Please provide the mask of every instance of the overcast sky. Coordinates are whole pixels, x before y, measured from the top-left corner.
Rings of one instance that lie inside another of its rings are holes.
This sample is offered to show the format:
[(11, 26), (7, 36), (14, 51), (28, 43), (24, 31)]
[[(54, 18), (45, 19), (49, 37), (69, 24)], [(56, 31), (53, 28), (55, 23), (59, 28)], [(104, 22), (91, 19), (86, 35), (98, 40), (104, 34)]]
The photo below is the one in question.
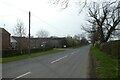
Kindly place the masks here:
[[(80, 34), (84, 31), (81, 30), (81, 25), (83, 24), (87, 17), (85, 13), (84, 12), (80, 14), (79, 15), (80, 6), (76, 5), (76, 3), (80, 0), (69, 0), (71, 1), (67, 9), (61, 10), (61, 8), (57, 7), (54, 6), (49, 4), (48, 0), (0, 0), (0, 27), (4, 27), (7, 30), (13, 35), (13, 29), (17, 22), (17, 19), (19, 19), (23, 21), (24, 23), (24, 27), (26, 27), (27, 33), (28, 36), (28, 12), (31, 11), (31, 35), (37, 36), (36, 35), (37, 31), (41, 30), (42, 29), (47, 30), (50, 34), (50, 36), (55, 36), (64, 37), (68, 35), (70, 35), (72, 36), (76, 34)], [(5, 23), (5, 27), (4, 25)]]

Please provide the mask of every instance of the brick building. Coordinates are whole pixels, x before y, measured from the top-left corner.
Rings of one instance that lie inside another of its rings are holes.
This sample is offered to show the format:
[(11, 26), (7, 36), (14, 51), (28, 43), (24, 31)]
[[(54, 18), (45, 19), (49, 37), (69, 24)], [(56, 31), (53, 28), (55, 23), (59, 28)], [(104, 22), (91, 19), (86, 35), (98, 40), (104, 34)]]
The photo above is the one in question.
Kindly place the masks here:
[(7, 50), (11, 48), (10, 45), (10, 33), (3, 28), (0, 28), (0, 38), (1, 40), (0, 41), (3, 43), (0, 43), (1, 46), (2, 44), (2, 50)]

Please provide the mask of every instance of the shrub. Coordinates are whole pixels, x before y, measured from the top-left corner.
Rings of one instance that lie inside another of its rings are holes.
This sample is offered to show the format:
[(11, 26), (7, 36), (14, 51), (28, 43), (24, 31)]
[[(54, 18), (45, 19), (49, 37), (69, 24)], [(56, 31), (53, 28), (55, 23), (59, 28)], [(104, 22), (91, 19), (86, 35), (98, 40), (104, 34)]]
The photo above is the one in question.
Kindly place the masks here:
[(106, 43), (101, 43), (99, 48), (102, 52), (105, 44)]
[[(28, 54), (29, 49), (28, 51), (28, 49), (23, 49), (22, 51), (20, 50), (14, 50), (10, 49), (12, 50), (2, 50), (2, 57), (10, 57), (20, 55)], [(46, 46), (46, 47), (37, 48), (31, 49), (30, 48), (30, 53), (35, 53), (43, 51), (46, 51), (54, 48), (50, 46)]]
[(100, 50), (107, 53), (108, 54), (112, 53), (111, 52), (111, 44), (109, 43), (101, 43), (100, 48)]
[(112, 57), (118, 58), (119, 57), (120, 59), (120, 40), (116, 40), (118, 41), (112, 41), (104, 43), (103, 42), (100, 46), (100, 50), (108, 54), (114, 56)]
[(17, 50), (2, 50), (2, 57), (7, 57), (15, 55), (20, 55), (17, 53), (21, 53)]
[(95, 42), (94, 46), (99, 49), (100, 45), (100, 42), (96, 41), (98, 42)]
[(118, 41), (112, 41), (111, 44), (111, 53), (114, 57), (118, 58), (119, 57), (120, 59), (120, 40)]

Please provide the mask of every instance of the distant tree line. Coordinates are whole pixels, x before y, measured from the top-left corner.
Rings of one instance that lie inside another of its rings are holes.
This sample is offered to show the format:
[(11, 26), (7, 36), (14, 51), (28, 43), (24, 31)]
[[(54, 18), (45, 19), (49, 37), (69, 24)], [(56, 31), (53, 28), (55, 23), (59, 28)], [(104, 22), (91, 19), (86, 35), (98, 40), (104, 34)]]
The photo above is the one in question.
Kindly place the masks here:
[(66, 39), (66, 44), (67, 42), (66, 46), (69, 47), (78, 47), (89, 44), (88, 40), (84, 37), (82, 37), (79, 35), (75, 35), (74, 37), (68, 36), (64, 39)]

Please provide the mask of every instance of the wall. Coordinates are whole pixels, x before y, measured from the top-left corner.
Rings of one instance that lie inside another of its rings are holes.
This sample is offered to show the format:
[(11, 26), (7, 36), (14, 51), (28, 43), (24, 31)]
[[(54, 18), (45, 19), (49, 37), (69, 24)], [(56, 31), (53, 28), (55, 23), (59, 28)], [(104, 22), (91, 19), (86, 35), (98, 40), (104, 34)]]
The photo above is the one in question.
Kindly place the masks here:
[(2, 48), (3, 50), (8, 49), (10, 49), (10, 34), (4, 29), (2, 29)]

